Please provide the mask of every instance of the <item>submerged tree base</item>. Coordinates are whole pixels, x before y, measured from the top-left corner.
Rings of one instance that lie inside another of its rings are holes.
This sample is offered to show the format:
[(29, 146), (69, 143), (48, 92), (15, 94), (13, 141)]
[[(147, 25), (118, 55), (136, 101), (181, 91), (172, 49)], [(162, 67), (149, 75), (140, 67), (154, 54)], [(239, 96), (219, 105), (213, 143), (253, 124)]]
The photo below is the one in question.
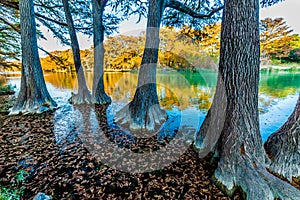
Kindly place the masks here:
[(138, 137), (149, 137), (159, 130), (161, 126), (167, 119), (167, 113), (163, 110), (160, 107), (158, 100), (156, 88), (156, 84), (152, 83), (149, 84), (145, 84), (137, 88), (135, 95), (133, 100), (123, 108), (116, 114), (115, 121), (123, 127), (129, 130), (133, 133)]
[(76, 105), (85, 104), (92, 104), (92, 97), (89, 91), (88, 90), (86, 91), (82, 91), (77, 94), (71, 93), (72, 95), (70, 99), (68, 101), (72, 104)]
[(115, 121), (119, 124), (124, 128), (129, 130), (138, 137), (150, 137), (152, 132), (152, 134), (158, 131), (163, 123), (167, 120), (167, 115), (165, 111), (160, 108), (159, 104), (155, 104), (145, 111), (138, 112), (136, 109), (135, 113), (140, 113), (140, 115), (136, 115), (132, 112), (131, 108), (132, 101), (119, 111), (116, 115)]
[(271, 161), (269, 165), (270, 170), (283, 176), (291, 181), (293, 177), (300, 177), (300, 143), (299, 139), (300, 135), (300, 94), (295, 108), (293, 112), (285, 124), (268, 138), (264, 145), (266, 151)]
[(291, 134), (286, 133), (283, 137), (282, 134), (274, 135), (268, 139), (267, 143), (265, 143), (265, 148), (271, 161), (269, 165), (270, 170), (283, 176), (291, 182), (293, 177), (300, 177), (300, 158), (299, 143), (300, 127), (298, 122), (293, 125), (298, 126), (292, 132)]

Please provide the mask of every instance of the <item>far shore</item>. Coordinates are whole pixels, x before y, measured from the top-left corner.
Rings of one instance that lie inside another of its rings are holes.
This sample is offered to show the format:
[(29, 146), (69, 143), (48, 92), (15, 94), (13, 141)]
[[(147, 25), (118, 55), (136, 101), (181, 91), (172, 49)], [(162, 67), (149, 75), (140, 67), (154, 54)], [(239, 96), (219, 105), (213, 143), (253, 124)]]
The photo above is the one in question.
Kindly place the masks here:
[[(264, 71), (267, 70), (283, 70), (281, 71), (288, 70), (300, 70), (300, 63), (298, 66), (292, 65), (294, 66), (289, 66), (271, 65), (262, 65), (260, 66), (260, 70)], [(135, 72), (139, 70), (133, 69), (135, 70), (125, 69), (120, 69), (116, 70), (112, 69), (106, 69), (108, 70), (104, 70), (104, 72)], [(21, 71), (0, 71), (0, 75), (21, 75)], [(71, 71), (42, 71), (45, 73), (52, 73), (50, 72), (57, 73), (67, 73)], [(92, 72), (92, 70), (86, 70), (86, 72)], [(72, 71), (70, 72), (74, 72), (76, 71)], [(200, 69), (202, 69), (201, 67)]]
[(288, 66), (272, 65), (262, 65), (260, 66), (260, 70), (266, 70), (264, 69), (273, 70), (271, 69), (278, 70), (300, 70), (300, 64), (297, 66)]

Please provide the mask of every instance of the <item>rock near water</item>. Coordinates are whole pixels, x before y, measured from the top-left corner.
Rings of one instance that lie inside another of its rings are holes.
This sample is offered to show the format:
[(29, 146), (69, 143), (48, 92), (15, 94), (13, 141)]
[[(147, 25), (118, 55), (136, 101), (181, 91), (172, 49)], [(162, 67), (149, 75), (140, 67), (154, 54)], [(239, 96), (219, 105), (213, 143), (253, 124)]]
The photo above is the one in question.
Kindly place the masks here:
[(35, 200), (51, 200), (53, 199), (49, 196), (43, 193), (39, 193), (32, 199)]

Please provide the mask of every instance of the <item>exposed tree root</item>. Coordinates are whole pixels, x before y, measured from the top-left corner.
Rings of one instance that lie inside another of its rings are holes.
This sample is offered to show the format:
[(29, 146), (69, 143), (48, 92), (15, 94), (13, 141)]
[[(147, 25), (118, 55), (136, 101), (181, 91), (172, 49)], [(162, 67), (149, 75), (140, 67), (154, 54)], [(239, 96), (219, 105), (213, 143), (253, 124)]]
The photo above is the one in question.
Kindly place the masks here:
[(300, 191), (291, 185), (286, 182), (267, 172), (266, 168), (258, 162), (254, 162), (245, 156), (242, 156), (238, 158), (236, 163), (223, 162), (225, 160), (220, 160), (217, 170), (215, 172), (215, 181), (222, 184), (223, 188), (226, 187), (226, 192), (231, 195), (234, 193), (238, 185), (245, 192), (248, 200), (258, 199), (269, 200), (274, 200), (274, 198), (278, 198), (286, 200), (295, 200), (300, 199)]
[[(129, 130), (138, 137), (148, 137), (152, 136), (148, 134), (150, 134), (157, 131), (166, 120), (167, 119), (167, 115), (165, 111), (160, 108), (159, 104), (156, 104), (152, 105), (149, 109), (143, 111), (137, 112), (139, 111), (132, 112), (131, 107), (131, 103), (129, 103), (116, 114), (115, 121), (119, 124), (124, 128)], [(139, 115), (135, 114), (134, 113), (139, 113)]]
[(9, 115), (26, 114), (40, 113), (51, 110), (55, 109), (57, 105), (51, 98), (50, 99), (36, 100), (29, 99), (25, 100), (25, 99), (17, 101), (13, 108), (11, 110), (9, 114)]

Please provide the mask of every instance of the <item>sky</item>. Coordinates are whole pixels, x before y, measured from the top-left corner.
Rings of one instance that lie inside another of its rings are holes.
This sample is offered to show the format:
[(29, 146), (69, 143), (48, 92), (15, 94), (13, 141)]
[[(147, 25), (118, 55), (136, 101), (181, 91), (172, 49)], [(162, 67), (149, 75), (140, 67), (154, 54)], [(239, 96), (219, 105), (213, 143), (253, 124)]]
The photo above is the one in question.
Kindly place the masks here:
[(263, 19), (267, 17), (276, 18), (276, 17), (280, 17), (284, 18), (287, 23), (294, 31), (295, 32), (293, 33), (300, 34), (300, 21), (299, 23), (300, 17), (299, 19), (300, 13), (300, 0), (286, 0), (282, 2), (274, 5), (270, 7), (261, 9), (260, 14), (260, 18)]
[[(279, 17), (283, 17), (289, 26), (293, 29), (295, 34), (300, 34), (300, 24), (299, 20), (300, 4), (300, 0), (286, 0), (273, 6), (266, 8), (262, 8), (260, 11), (260, 18), (263, 19), (267, 17), (275, 18)], [(137, 18), (132, 18), (128, 21), (123, 22), (120, 24), (119, 33), (122, 34), (127, 34), (134, 35), (141, 32), (143, 30), (145, 30), (146, 24), (146, 20), (144, 19), (138, 24), (136, 24)], [(40, 40), (38, 44), (46, 50), (50, 52), (56, 50), (65, 50), (71, 48), (68, 46), (63, 46), (54, 38), (50, 32), (48, 32), (46, 28), (42, 28), (42, 31), (47, 39), (48, 40)], [(80, 45), (80, 49), (89, 49), (92, 44), (93, 39), (83, 35), (79, 33), (78, 38)], [(40, 53), (42, 57), (45, 54)]]

